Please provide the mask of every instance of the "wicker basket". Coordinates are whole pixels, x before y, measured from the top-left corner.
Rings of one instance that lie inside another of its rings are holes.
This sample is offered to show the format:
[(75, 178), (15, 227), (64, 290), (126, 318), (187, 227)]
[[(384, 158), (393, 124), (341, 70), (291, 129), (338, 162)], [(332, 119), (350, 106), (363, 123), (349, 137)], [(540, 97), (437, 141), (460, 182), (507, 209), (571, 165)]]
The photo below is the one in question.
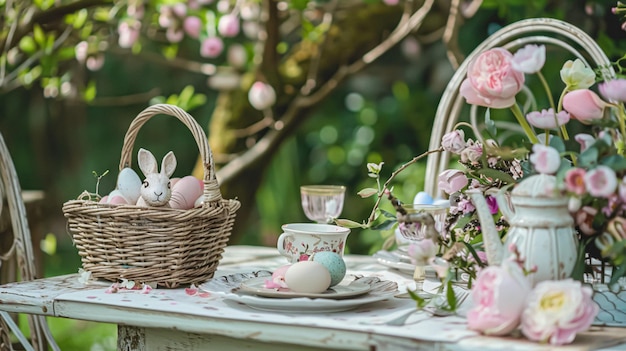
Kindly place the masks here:
[(191, 116), (177, 106), (158, 104), (145, 109), (133, 120), (125, 136), (119, 168), (130, 167), (134, 143), (139, 129), (152, 117), (159, 114), (166, 114), (177, 118), (190, 129), (197, 144), (204, 164), (204, 203), (203, 207), (186, 210), (128, 205), (112, 205), (95, 202), (89, 199), (79, 199), (66, 202), (62, 207), (75, 244), (81, 257), (83, 269), (91, 272), (93, 277), (114, 281), (122, 278), (172, 288), (180, 285), (204, 282), (212, 278), (231, 233), (236, 211), (240, 206), (239, 201), (222, 199), (218, 183), (215, 176), (213, 159), (205, 133)]

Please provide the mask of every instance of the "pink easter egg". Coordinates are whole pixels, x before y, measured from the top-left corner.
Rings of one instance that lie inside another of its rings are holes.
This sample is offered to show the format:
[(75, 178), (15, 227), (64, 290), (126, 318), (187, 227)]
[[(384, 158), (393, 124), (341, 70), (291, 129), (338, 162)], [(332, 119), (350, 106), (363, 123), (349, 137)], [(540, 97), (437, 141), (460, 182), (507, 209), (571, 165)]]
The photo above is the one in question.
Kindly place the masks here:
[(196, 199), (203, 193), (203, 182), (192, 176), (185, 176), (178, 181), (172, 188), (172, 193), (170, 203), (171, 208), (180, 209), (190, 209), (194, 207)]
[(113, 195), (115, 196), (110, 197), (108, 201), (109, 204), (119, 205), (122, 204), (128, 204), (127, 200), (122, 196), (117, 195)]
[(103, 196), (99, 202), (100, 203), (108, 203), (108, 197), (110, 196), (106, 195), (104, 196)]
[(173, 178), (171, 178), (170, 181), (170, 185), (173, 189), (174, 185), (182, 178), (177, 177)]

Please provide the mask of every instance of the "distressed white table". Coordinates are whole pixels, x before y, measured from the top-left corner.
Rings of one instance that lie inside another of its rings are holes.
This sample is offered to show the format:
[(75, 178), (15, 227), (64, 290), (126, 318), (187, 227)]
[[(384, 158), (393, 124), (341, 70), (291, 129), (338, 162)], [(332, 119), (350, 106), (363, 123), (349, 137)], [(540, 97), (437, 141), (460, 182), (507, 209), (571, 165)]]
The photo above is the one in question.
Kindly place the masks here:
[[(118, 324), (118, 349), (126, 351), (205, 350), (294, 350), (319, 350), (323, 349), (344, 350), (551, 350), (556, 348), (527, 341), (520, 337), (495, 338), (481, 336), (467, 329), (464, 318), (458, 316), (444, 317), (432, 317), (425, 313), (415, 313), (403, 327), (375, 325), (371, 322), (388, 320), (415, 307), (413, 300), (402, 298), (393, 298), (361, 306), (349, 311), (330, 313), (300, 314), (258, 311), (242, 304), (226, 300), (215, 294), (191, 294), (184, 289), (156, 289), (147, 294), (134, 292), (104, 293), (110, 283), (99, 283), (84, 285), (78, 282), (77, 275), (68, 275), (27, 282), (8, 284), (0, 287), (0, 311), (21, 312)], [(284, 264), (284, 258), (278, 257), (275, 248), (241, 246), (228, 247), (215, 276), (266, 269), (272, 270)], [(626, 329), (622, 328), (593, 326), (589, 331), (579, 334), (573, 344), (561, 348), (564, 350), (626, 350)], [(349, 272), (376, 276), (397, 281), (400, 290), (413, 287), (411, 276), (384, 267), (370, 256), (346, 255)]]

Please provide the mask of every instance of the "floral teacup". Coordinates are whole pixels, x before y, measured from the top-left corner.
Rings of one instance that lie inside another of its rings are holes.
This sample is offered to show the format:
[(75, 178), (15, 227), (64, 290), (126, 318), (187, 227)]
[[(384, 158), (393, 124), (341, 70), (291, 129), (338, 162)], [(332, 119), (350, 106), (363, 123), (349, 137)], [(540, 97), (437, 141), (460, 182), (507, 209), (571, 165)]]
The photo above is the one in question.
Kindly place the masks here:
[(343, 256), (346, 240), (351, 229), (329, 224), (313, 223), (291, 223), (282, 225), (283, 232), (279, 237), (277, 243), (277, 248), (280, 254), (286, 257), (292, 263), (308, 260), (309, 256), (317, 252), (324, 251), (331, 251)]

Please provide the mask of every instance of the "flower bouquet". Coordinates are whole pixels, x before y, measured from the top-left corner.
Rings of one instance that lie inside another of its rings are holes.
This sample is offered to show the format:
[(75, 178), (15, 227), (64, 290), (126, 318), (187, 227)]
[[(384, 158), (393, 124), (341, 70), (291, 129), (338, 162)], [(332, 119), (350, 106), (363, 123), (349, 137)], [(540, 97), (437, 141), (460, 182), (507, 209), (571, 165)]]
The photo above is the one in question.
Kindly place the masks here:
[[(592, 299), (594, 292), (588, 283), (608, 283), (609, 287), (623, 290), (626, 273), (626, 113), (624, 109), (626, 86), (620, 59), (611, 66), (593, 68), (576, 56), (564, 62), (557, 77), (544, 76), (542, 71), (546, 60), (546, 48), (542, 45), (527, 45), (517, 50), (494, 46), (477, 54), (467, 66), (467, 75), (460, 85), (459, 93), (472, 108), (470, 123), (460, 122), (441, 139), (437, 147), (403, 165), (381, 186), (379, 177), (381, 165), (367, 165), (371, 176), (377, 180), (378, 189), (365, 189), (358, 194), (364, 197), (379, 195), (368, 222), (361, 224), (347, 221), (339, 224), (366, 227), (388, 227), (394, 220), (394, 215), (377, 210), (380, 200), (391, 193), (390, 181), (409, 165), (431, 154), (445, 152), (456, 156), (459, 162), (439, 175), (438, 186), (449, 198), (451, 205), (444, 230), (440, 233), (438, 257), (446, 257), (450, 270), (441, 277), (450, 277), (450, 271), (461, 270), (468, 274), (474, 305), (468, 314), (468, 327), (487, 334), (502, 335), (518, 329), (531, 340), (561, 344), (572, 342), (577, 332), (588, 329), (598, 313), (598, 306)], [(509, 224), (493, 194), (516, 185), (536, 175), (546, 175), (555, 179), (553, 184), (538, 191), (547, 197), (565, 198), (578, 243), (579, 252), (576, 264), (569, 277), (543, 281), (533, 286), (525, 277), (534, 273), (514, 244), (509, 247), (510, 255), (499, 265), (490, 265), (486, 256), (481, 223), (469, 194), (474, 191), (483, 193), (497, 231), (504, 240), (509, 230)], [(515, 123), (503, 123), (492, 118), (504, 111), (514, 118)], [(560, 93), (555, 100), (549, 83), (560, 82)], [(484, 113), (484, 123), (479, 126), (475, 117), (479, 107)], [(472, 132), (472, 138), (465, 138), (466, 130)], [(441, 268), (441, 259), (436, 265)]]

